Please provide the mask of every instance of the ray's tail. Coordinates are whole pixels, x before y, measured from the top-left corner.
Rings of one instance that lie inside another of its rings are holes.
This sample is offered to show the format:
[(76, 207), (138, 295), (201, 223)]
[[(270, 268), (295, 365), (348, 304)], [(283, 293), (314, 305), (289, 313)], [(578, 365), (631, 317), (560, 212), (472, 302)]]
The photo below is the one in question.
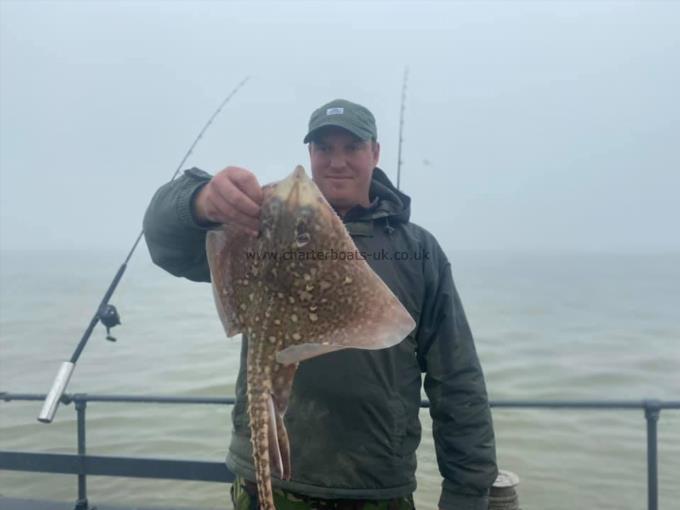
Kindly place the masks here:
[(275, 431), (272, 422), (274, 418), (271, 407), (271, 395), (269, 390), (260, 378), (255, 373), (259, 367), (251, 366), (248, 375), (248, 404), (254, 464), (258, 491), (259, 510), (275, 510), (271, 480), (270, 450), (272, 446), (278, 448), (277, 445), (271, 445), (270, 437)]

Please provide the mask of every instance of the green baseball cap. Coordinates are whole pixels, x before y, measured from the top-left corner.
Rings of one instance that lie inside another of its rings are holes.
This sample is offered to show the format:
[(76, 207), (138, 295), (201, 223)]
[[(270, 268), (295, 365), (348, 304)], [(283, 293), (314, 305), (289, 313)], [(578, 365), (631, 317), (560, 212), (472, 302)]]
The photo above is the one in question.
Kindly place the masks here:
[(309, 126), (309, 130), (302, 143), (307, 143), (313, 140), (315, 132), (321, 128), (329, 126), (335, 126), (346, 129), (358, 137), (363, 140), (373, 139), (377, 139), (377, 129), (374, 116), (368, 109), (361, 105), (342, 99), (336, 99), (315, 110), (310, 117)]

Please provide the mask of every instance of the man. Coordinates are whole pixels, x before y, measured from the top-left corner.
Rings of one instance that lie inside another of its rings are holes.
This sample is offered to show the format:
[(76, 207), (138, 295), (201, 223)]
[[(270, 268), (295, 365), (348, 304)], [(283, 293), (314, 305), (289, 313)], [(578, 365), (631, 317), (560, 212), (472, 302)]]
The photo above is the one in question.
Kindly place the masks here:
[[(429, 400), (438, 465), (444, 481), (438, 507), (444, 510), (486, 510), (488, 491), (497, 475), (493, 429), (484, 380), (468, 324), (452, 279), (449, 262), (432, 234), (409, 222), (410, 198), (395, 188), (377, 164), (380, 153), (374, 116), (365, 107), (345, 100), (335, 100), (313, 111), (304, 143), (308, 143), (312, 175), (318, 187), (342, 219), (359, 250), (367, 254), (367, 262), (397, 296), (416, 321), (416, 329), (396, 347), (375, 351), (350, 349), (320, 356), (299, 364), (285, 423), (291, 440), (292, 481), (274, 480), (276, 505), (278, 509), (345, 508), (412, 509), (415, 486), (416, 451), (422, 431), (418, 418), (422, 375)], [(245, 168), (229, 167), (212, 176), (198, 169), (187, 170), (182, 177), (162, 187), (153, 198), (143, 223), (152, 260), (173, 274), (199, 281), (210, 281), (205, 252), (205, 231), (228, 222), (257, 237), (262, 190), (255, 176)], [(257, 508), (246, 408), (245, 363), (248, 342), (244, 338), (233, 413), (233, 433), (226, 464), (238, 477), (231, 491), (236, 509)]]

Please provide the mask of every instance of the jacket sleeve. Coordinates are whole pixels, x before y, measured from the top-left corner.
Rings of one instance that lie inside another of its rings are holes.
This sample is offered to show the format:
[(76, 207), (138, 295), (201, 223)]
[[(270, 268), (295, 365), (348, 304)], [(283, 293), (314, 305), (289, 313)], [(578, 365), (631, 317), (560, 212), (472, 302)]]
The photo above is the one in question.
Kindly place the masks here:
[(454, 284), (449, 263), (441, 249), (434, 240), (430, 273), (426, 278), (426, 295), (418, 333), (418, 356), (421, 367), (425, 370), (424, 388), (429, 399), (437, 461), (443, 481), (439, 507), (444, 510), (486, 510), (488, 506), (488, 492), (497, 475), (494, 432), (484, 379), (470, 329), (459, 297)]
[(193, 216), (192, 208), (194, 195), (210, 180), (211, 175), (196, 168), (192, 168), (176, 179), (162, 186), (154, 195), (147, 209), (143, 224), (146, 243), (154, 263), (174, 275), (184, 277), (194, 281), (210, 282), (210, 274), (205, 251), (205, 242), (206, 232), (212, 225), (200, 225)]

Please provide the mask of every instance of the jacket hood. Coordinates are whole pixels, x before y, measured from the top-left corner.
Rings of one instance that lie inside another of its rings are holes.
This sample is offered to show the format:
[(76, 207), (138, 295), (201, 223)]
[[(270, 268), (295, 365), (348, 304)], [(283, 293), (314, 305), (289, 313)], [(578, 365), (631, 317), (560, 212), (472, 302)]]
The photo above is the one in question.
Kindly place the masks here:
[(396, 188), (381, 168), (376, 167), (373, 172), (371, 184), (369, 190), (369, 197), (372, 202), (377, 201), (374, 207), (367, 209), (361, 208), (357, 208), (348, 212), (346, 219), (357, 220), (376, 219), (385, 218), (390, 224), (403, 223), (408, 223), (410, 216), (410, 210), (411, 198)]

